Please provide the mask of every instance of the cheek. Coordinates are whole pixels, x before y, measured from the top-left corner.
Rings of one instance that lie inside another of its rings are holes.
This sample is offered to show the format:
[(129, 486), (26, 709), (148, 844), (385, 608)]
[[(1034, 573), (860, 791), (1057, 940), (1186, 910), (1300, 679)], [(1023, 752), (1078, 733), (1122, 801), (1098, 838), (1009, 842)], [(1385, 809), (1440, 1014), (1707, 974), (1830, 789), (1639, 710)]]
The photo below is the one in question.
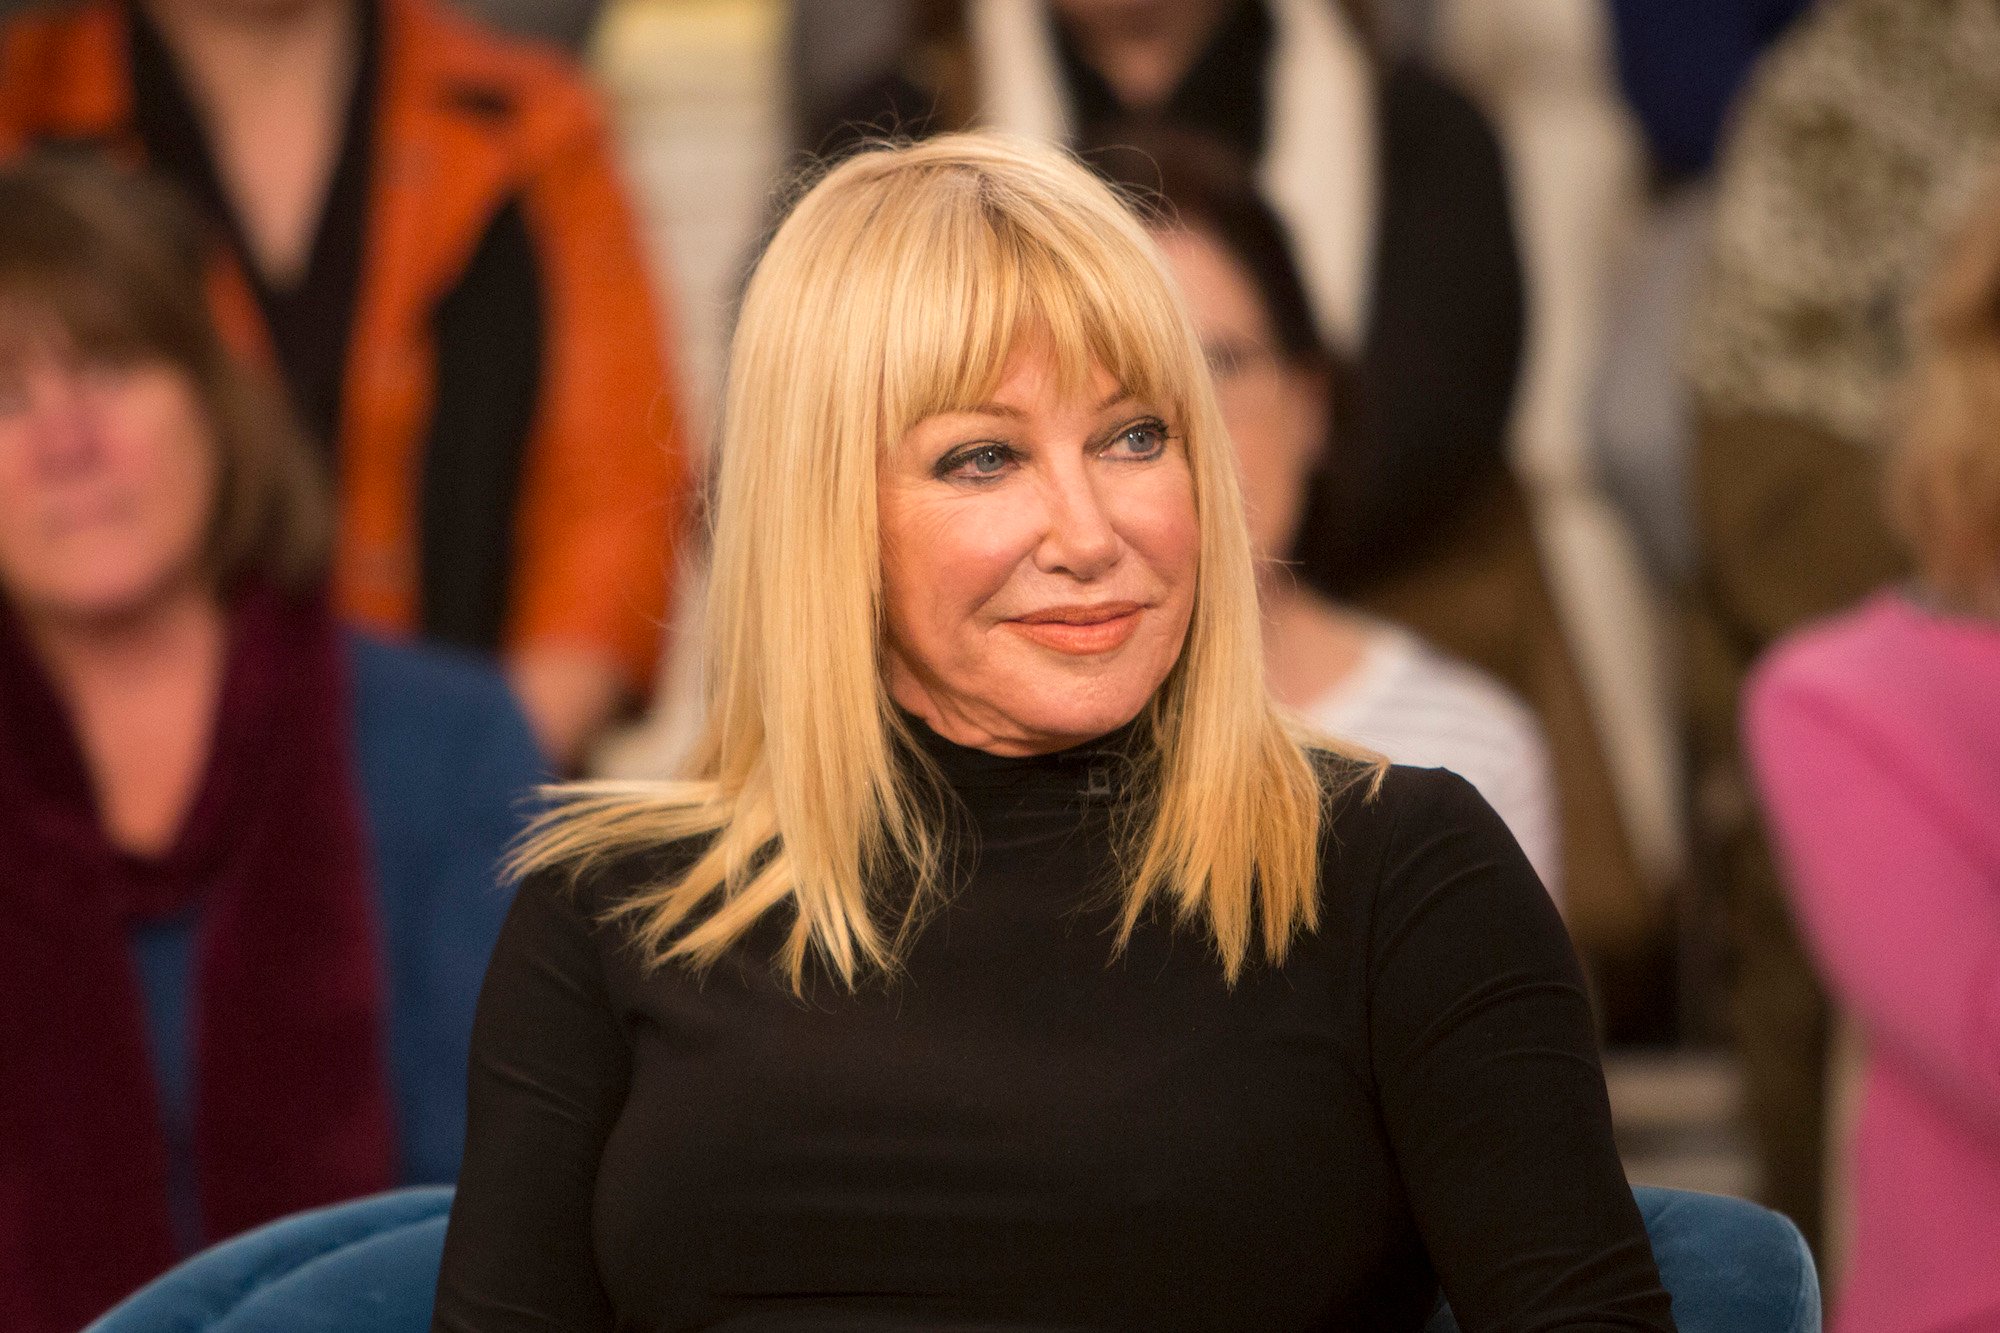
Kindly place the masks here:
[(1282, 558), (1286, 555), (1298, 523), (1316, 450), (1311, 430), (1305, 422), (1265, 410), (1240, 409), (1230, 416), (1230, 429), (1235, 442), (1244, 503), (1253, 546), (1261, 557)]
[(906, 647), (933, 650), (957, 632), (978, 629), (979, 612), (1002, 592), (1032, 546), (1028, 528), (1001, 495), (913, 497), (886, 485), (878, 495), (885, 612), (891, 638)]
[(0, 420), (0, 582), (12, 581), (39, 544), (32, 523), (37, 510), (38, 492), (31, 475), (25, 426), (17, 420)]
[(196, 556), (209, 523), (219, 483), (218, 451), (210, 427), (190, 386), (178, 375), (161, 372), (138, 377), (114, 413), (115, 445), (146, 504), (146, 529), (166, 548), (161, 555), (172, 560)]
[(1142, 486), (1134, 487), (1119, 526), (1126, 541), (1170, 593), (1191, 600), (1199, 550), (1199, 526), (1195, 507), (1192, 479), (1185, 461), (1149, 473)]

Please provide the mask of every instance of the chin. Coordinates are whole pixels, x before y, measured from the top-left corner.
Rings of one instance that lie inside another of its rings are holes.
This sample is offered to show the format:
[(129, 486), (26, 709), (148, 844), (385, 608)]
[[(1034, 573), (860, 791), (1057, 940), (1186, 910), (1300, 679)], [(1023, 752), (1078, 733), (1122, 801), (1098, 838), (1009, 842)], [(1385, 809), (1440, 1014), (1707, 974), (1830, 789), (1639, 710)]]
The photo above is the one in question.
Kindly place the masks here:
[(72, 571), (40, 587), (21, 589), (19, 600), (44, 615), (76, 624), (109, 624), (134, 619), (165, 599), (166, 594), (176, 585), (176, 579), (150, 568), (107, 567)]
[(1071, 686), (1052, 685), (1032, 692), (1022, 699), (1013, 719), (1024, 729), (1066, 745), (1083, 744), (1122, 727), (1138, 716), (1150, 701), (1152, 690), (1127, 689), (1099, 694)]

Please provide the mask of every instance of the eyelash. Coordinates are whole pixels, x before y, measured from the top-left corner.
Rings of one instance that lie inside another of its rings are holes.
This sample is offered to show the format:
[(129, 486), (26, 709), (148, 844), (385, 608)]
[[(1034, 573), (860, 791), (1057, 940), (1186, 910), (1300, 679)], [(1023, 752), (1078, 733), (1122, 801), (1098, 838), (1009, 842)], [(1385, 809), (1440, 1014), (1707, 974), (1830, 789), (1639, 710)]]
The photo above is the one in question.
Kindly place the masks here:
[[(1004, 462), (1018, 460), (1018, 451), (1009, 445), (997, 442), (984, 442), (957, 451), (944, 457), (936, 466), (935, 472), (940, 479), (965, 481), (980, 485), (999, 477), (999, 472), (961, 474), (960, 470), (982, 455), (998, 454)], [(1129, 436), (1143, 432), (1153, 436), (1157, 442), (1150, 451), (1127, 461), (1149, 461), (1163, 453), (1171, 438), (1163, 421), (1149, 418), (1123, 425), (1108, 436), (1104, 449)]]

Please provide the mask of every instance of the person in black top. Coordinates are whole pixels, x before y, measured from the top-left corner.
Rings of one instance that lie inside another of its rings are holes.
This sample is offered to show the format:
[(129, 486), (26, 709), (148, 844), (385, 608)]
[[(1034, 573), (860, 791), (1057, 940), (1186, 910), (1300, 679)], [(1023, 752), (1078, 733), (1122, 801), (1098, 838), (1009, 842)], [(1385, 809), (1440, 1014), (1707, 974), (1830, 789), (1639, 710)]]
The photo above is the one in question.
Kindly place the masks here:
[(538, 825), (475, 1023), (468, 1142), (439, 1282), (433, 1329), (1421, 1329), (1446, 1297), (1462, 1329), (1672, 1330), (1670, 1306), (1617, 1158), (1582, 979), (1549, 899), (1498, 818), (1453, 774), (1389, 768), (1286, 723), (1263, 685), (1253, 563), (1226, 435), (1193, 329), (1139, 220), (1066, 153), (986, 134), (852, 156), (801, 198), (757, 266), (735, 335), (715, 512), (707, 731), (684, 780), (576, 788)]

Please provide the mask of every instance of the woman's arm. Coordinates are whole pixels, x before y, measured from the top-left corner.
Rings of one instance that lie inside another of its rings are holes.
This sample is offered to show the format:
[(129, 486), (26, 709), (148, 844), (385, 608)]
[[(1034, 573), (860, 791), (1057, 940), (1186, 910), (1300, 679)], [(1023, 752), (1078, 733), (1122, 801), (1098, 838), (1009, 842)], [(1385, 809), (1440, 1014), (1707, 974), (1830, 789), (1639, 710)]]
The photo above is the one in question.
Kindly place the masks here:
[(1974, 1121), (2000, 1132), (2000, 891), (1991, 862), (1982, 865), (1968, 831), (1954, 824), (1951, 803), (1933, 792), (1899, 749), (1828, 695), (1778, 674), (1765, 674), (1754, 685), (1746, 714), (1747, 739), (1766, 806), (1784, 855), (1792, 902), (1828, 981), (1876, 1052), (1915, 1072)]
[(1584, 982), (1557, 912), (1507, 829), (1467, 782), (1451, 773), (1397, 771), (1395, 827), (1383, 867), (1372, 926), (1370, 1041), (1384, 1120), (1415, 1218), (1461, 1329), (1671, 1330), (1674, 1326), (1645, 1231), (1613, 1144), (1610, 1114)]
[(511, 1330), (609, 1330), (613, 1313), (599, 1278), (592, 1237), (592, 1214), (601, 1150), (628, 1093), (631, 1055), (608, 996), (596, 934), (559, 877), (545, 874), (526, 881), (515, 898), (481, 994), (472, 1040), (466, 1152), (447, 1235), (432, 1327), (435, 1333), (507, 1333)]

